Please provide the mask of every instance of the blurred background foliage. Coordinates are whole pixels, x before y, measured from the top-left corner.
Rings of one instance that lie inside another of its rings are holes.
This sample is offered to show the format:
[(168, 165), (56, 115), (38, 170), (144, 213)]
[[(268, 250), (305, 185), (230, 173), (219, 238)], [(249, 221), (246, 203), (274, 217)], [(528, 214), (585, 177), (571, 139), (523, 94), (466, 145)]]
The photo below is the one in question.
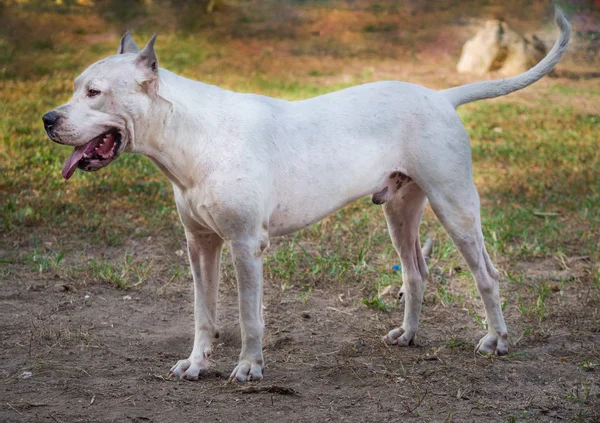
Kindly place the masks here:
[[(457, 55), (463, 43), (470, 34), (460, 30), (477, 19), (510, 17), (510, 25), (523, 32), (540, 29), (544, 22), (550, 38), (555, 33), (551, 20), (553, 2), (533, 0), (478, 1), (442, 0), (433, 1), (421, 0), (189, 0), (2, 0), (0, 4), (0, 75), (10, 78), (39, 76), (49, 69), (39, 64), (49, 52), (56, 53), (75, 52), (83, 44), (93, 46), (115, 39), (128, 28), (142, 34), (176, 34), (180, 37), (192, 35), (209, 43), (251, 40), (267, 46), (257, 54), (286, 53), (296, 56), (412, 58), (424, 50), (429, 56), (447, 52)], [(573, 23), (577, 47), (569, 49), (571, 56), (576, 55), (578, 61), (595, 62), (598, 57), (600, 41), (600, 0), (570, 0), (558, 2)], [(80, 67), (82, 63), (72, 62), (74, 67)], [(540, 24), (532, 29), (532, 21)]]

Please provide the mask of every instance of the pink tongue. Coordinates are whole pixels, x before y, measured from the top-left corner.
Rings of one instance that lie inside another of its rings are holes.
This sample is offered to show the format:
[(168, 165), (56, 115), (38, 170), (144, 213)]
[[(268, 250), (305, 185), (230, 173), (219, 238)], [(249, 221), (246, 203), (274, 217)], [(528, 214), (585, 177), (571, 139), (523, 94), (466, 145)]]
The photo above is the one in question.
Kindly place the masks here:
[(63, 167), (62, 172), (63, 177), (68, 180), (72, 175), (76, 169), (79, 161), (81, 160), (85, 151), (87, 144), (80, 146), (75, 148), (66, 161)]

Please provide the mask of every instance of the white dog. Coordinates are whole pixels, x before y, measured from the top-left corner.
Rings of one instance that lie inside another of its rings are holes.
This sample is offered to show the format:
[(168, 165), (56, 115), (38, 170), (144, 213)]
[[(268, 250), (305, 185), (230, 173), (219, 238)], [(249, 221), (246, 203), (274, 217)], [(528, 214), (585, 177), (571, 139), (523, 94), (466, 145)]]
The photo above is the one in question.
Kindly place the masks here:
[(484, 303), (489, 329), (476, 348), (483, 353), (507, 355), (508, 337), (499, 299), (498, 274), (486, 252), (480, 224), (480, 202), (473, 180), (469, 137), (454, 109), (465, 103), (505, 95), (534, 83), (553, 69), (567, 47), (570, 36), (570, 25), (558, 9), (555, 18), (562, 33), (550, 53), (537, 65), (522, 75), (502, 80), (480, 82), (440, 91), (395, 81), (369, 83), (303, 101), (290, 102), (257, 95), (237, 93), (183, 78), (159, 67), (154, 49), (155, 35), (141, 52), (128, 32), (122, 37), (117, 54), (91, 65), (76, 79), (73, 99), (42, 117), (49, 137), (56, 142), (76, 147), (63, 166), (63, 176), (68, 179), (77, 168), (91, 172), (107, 165), (124, 152), (140, 153), (150, 158), (172, 182), (177, 208), (185, 229), (194, 284), (195, 337), (191, 355), (172, 366), (171, 375), (195, 380), (207, 366), (215, 334), (220, 258), (224, 240), (229, 242), (237, 277), (242, 345), (239, 362), (229, 377), (238, 382), (263, 378), (262, 255), (272, 237), (288, 234), (308, 226), (353, 201), (367, 195), (383, 207), (392, 241), (401, 259), (406, 309), (402, 326), (390, 331), (383, 339), (390, 345), (408, 346), (413, 342), (418, 326), (422, 300), (428, 273), (419, 242), (419, 225), (427, 200), (469, 265)]

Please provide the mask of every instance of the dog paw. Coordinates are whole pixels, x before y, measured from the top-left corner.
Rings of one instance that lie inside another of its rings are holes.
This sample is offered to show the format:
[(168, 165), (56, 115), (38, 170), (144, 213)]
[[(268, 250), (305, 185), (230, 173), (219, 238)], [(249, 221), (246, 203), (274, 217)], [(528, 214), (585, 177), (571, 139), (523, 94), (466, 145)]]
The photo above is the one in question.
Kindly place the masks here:
[(262, 370), (262, 360), (252, 361), (254, 360), (240, 360), (239, 362), (231, 374), (229, 378), (230, 381), (244, 382), (249, 381), (257, 381), (263, 379)]
[(207, 368), (208, 362), (207, 358), (194, 358), (190, 357), (190, 358), (184, 360), (180, 360), (171, 368), (168, 377), (176, 377), (180, 379), (191, 380), (197, 380), (202, 373)]
[(504, 333), (499, 335), (492, 334), (488, 334), (481, 339), (476, 347), (476, 351), (482, 354), (487, 355), (494, 355), (503, 356), (508, 354), (508, 334)]
[(386, 334), (383, 338), (384, 342), (389, 345), (393, 345), (404, 346), (414, 345), (415, 333), (414, 331), (407, 331), (401, 327), (392, 330)]

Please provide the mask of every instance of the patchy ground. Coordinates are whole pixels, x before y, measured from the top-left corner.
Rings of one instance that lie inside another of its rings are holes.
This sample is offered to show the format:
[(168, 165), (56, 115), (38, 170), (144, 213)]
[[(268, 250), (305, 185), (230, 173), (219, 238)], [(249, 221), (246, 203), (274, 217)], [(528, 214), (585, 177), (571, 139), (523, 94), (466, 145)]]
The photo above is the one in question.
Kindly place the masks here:
[[(429, 284), (416, 348), (387, 347), (380, 337), (401, 321), (401, 306), (388, 313), (364, 307), (362, 286), (315, 286), (309, 296), (300, 288), (283, 289), (275, 280), (266, 282), (265, 305), (265, 380), (244, 385), (226, 382), (240, 349), (235, 285), (227, 271), (221, 285), (219, 318), (221, 334), (214, 350), (214, 365), (209, 375), (197, 382), (170, 380), (166, 375), (171, 365), (189, 354), (193, 332), (191, 283), (180, 277), (167, 285), (152, 274), (137, 288), (122, 291), (106, 284), (76, 280), (58, 271), (31, 272), (31, 266), (13, 266), (10, 284), (4, 282), (0, 296), (0, 337), (1, 349), (0, 419), (7, 422), (44, 421), (72, 422), (95, 421), (433, 421), (598, 421), (600, 406), (600, 326), (598, 302), (583, 283), (569, 283), (557, 263), (538, 263), (553, 281), (545, 301), (549, 311), (542, 322), (518, 312), (519, 302), (511, 300), (505, 311), (512, 337), (511, 355), (504, 358), (483, 357), (473, 353), (474, 344), (485, 331), (460, 303), (445, 304), (436, 297), (439, 287), (435, 274)], [(129, 245), (121, 250), (109, 251), (110, 256), (134, 248), (138, 256), (153, 260), (155, 268), (168, 261), (185, 262), (172, 251)], [(504, 279), (502, 285), (504, 297), (520, 290)], [(577, 275), (582, 268), (575, 263), (569, 273)]]
[[(197, 383), (167, 379), (169, 367), (190, 353), (193, 332), (192, 289), (183, 234), (173, 203), (170, 185), (149, 160), (128, 154), (96, 173), (77, 172), (67, 183), (60, 178), (60, 168), (70, 150), (46, 140), (40, 115), (69, 99), (74, 77), (90, 63), (115, 52), (121, 25), (128, 24), (141, 45), (158, 26), (157, 52), (162, 66), (186, 76), (232, 89), (297, 100), (373, 80), (398, 79), (439, 88), (480, 79), (453, 73), (460, 46), (477, 29), (474, 8), (482, 18), (503, 12), (519, 30), (538, 33), (551, 42), (557, 31), (546, 20), (549, 3), (513, 0), (476, 7), (470, 2), (408, 2), (359, 0), (351, 2), (255, 2), (227, 0), (228, 8), (196, 21), (196, 12), (164, 13), (154, 10), (119, 23), (91, 9), (38, 9), (23, 1), (21, 8), (0, 10), (0, 90), (0, 422), (328, 421), (503, 422), (600, 422), (600, 152), (598, 145), (600, 102), (598, 9), (583, 10), (582, 2), (561, 2), (574, 26), (573, 46), (557, 70), (558, 78), (546, 78), (524, 91), (499, 100), (468, 105), (458, 110), (472, 139), (475, 178), (482, 198), (482, 219), (488, 252), (501, 273), (501, 297), (510, 334), (510, 356), (500, 358), (479, 356), (472, 351), (485, 330), (482, 307), (469, 271), (429, 208), (425, 212), (421, 233), (436, 240), (428, 263), (430, 273), (416, 346), (405, 349), (385, 346), (380, 337), (402, 322), (403, 305), (393, 297), (401, 284), (400, 274), (391, 267), (399, 262), (389, 240), (380, 208), (363, 199), (297, 234), (274, 241), (265, 260), (265, 380), (244, 385), (227, 383), (240, 349), (235, 279), (225, 250), (219, 309), (220, 333), (210, 373)], [(153, 8), (160, 2), (135, 2)]]

